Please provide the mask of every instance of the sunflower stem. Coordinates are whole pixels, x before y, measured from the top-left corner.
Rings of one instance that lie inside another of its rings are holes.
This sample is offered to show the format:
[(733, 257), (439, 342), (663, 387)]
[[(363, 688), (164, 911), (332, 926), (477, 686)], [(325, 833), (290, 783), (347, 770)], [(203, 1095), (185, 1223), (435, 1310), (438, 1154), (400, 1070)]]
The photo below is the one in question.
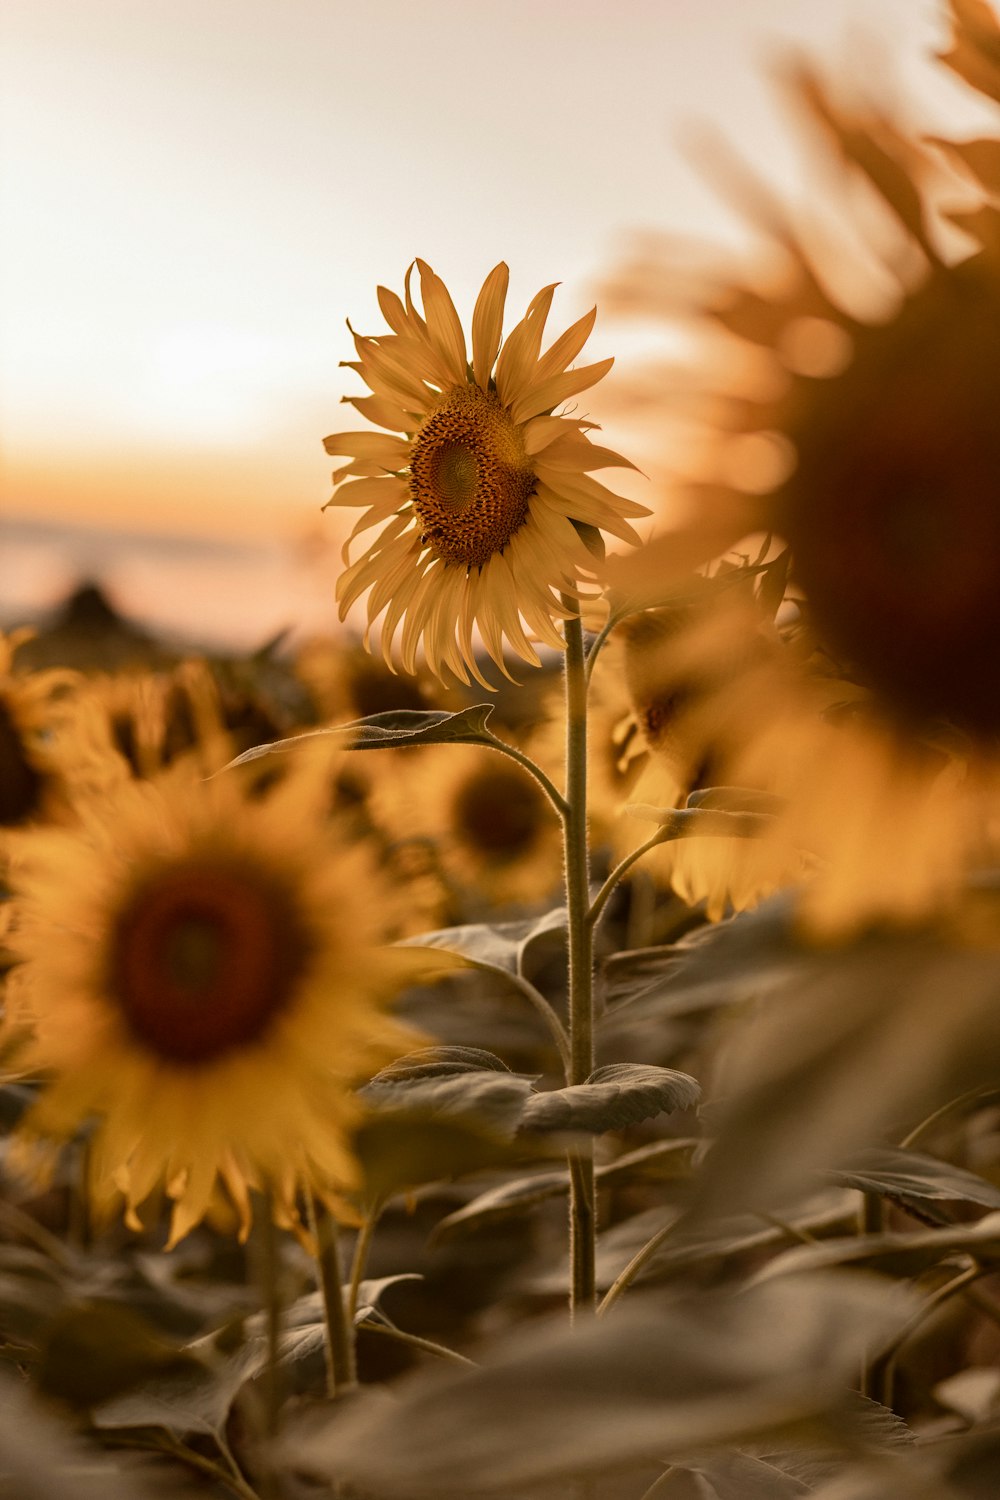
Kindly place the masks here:
[(347, 1306), (348, 1316), (353, 1324), (357, 1311), (360, 1287), (367, 1264), (371, 1242), (382, 1212), (382, 1201), (378, 1201), (368, 1207), (356, 1239), (352, 1261)]
[(588, 914), (588, 921), (592, 927), (596, 927), (608, 899), (632, 866), (650, 850), (666, 840), (669, 835), (668, 831), (661, 828), (657, 832), (620, 861), (611, 872), (591, 904)]
[[(565, 811), (563, 819), (568, 930), (570, 1063), (568, 1082), (572, 1085), (585, 1083), (594, 1069), (593, 1017), (593, 933), (589, 915), (589, 854), (587, 812), (587, 685), (582, 622), (577, 614), (565, 620), (566, 782)], [(570, 1187), (571, 1317), (594, 1310), (596, 1298), (595, 1273), (596, 1204), (593, 1145), (588, 1141), (569, 1152)]]
[(619, 617), (613, 614), (594, 638), (585, 656), (585, 680), (588, 687), (592, 677), (598, 656), (609, 638), (614, 628), (619, 622)]
[(265, 1326), (266, 1360), (261, 1380), (262, 1400), (258, 1408), (262, 1442), (255, 1463), (257, 1485), (263, 1500), (276, 1500), (280, 1488), (274, 1462), (273, 1445), (279, 1434), (283, 1393), (280, 1363), (283, 1301), (279, 1240), (274, 1218), (274, 1199), (270, 1191), (255, 1195), (251, 1246), (253, 1267), (260, 1292)]
[(544, 771), (527, 755), (486, 730), (489, 746), (512, 759), (530, 774), (541, 787), (549, 801), (561, 819), (565, 820), (568, 809), (567, 802)]
[(356, 1345), (353, 1317), (348, 1314), (344, 1295), (338, 1224), (332, 1212), (310, 1192), (308, 1196), (309, 1225), (316, 1247), (316, 1261), (324, 1311), (327, 1390), (331, 1398), (340, 1397), (357, 1386)]

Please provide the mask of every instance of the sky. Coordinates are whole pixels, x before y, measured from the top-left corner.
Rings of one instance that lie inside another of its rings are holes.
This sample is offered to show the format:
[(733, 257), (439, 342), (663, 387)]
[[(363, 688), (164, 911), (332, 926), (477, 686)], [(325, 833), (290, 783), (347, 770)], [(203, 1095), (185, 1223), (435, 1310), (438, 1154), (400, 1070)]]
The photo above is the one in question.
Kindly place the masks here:
[[(366, 334), (381, 329), (375, 285), (400, 287), (407, 264), (419, 254), (442, 275), (466, 318), (483, 278), (500, 258), (511, 265), (510, 320), (543, 283), (561, 281), (550, 324), (555, 333), (583, 312), (637, 231), (654, 228), (731, 242), (745, 233), (682, 147), (698, 122), (726, 134), (765, 177), (791, 183), (797, 151), (767, 69), (794, 44), (885, 92), (878, 42), (889, 55), (900, 89), (932, 123), (962, 106), (957, 87), (924, 59), (946, 36), (940, 0), (502, 0), (355, 0), (5, 0), (0, 28), (0, 254), (2, 515), (17, 525), (2, 565), (7, 590), (53, 589), (71, 563), (51, 564), (70, 529), (92, 531), (88, 556), (99, 573), (102, 531), (128, 532), (136, 550), (167, 535), (248, 541), (298, 559), (321, 556), (333, 532), (319, 510), (331, 491), (322, 435), (357, 424), (339, 398), (363, 387), (339, 362), (354, 355), (345, 319)], [(586, 357), (627, 356), (638, 336), (600, 317)], [(38, 553), (39, 526), (53, 541), (47, 564)]]

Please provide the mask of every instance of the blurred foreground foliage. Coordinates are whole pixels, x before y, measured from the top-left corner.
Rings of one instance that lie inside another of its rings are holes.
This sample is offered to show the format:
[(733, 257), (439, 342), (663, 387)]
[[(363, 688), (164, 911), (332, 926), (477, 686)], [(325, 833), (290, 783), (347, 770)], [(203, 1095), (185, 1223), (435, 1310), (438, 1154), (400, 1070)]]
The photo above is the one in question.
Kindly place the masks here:
[[(445, 846), (398, 872), (439, 926), (400, 934), (404, 948), (441, 956), (441, 973), (405, 993), (401, 1014), (437, 1043), (385, 1068), (361, 1092), (367, 1111), (354, 1143), (363, 1170), (352, 1284), (344, 1290), (358, 1334), (359, 1388), (334, 1401), (326, 1393), (325, 1326), (313, 1259), (290, 1235), (280, 1241), (280, 1437), (267, 1436), (268, 1337), (258, 1289), (259, 1227), (242, 1248), (223, 1206), (166, 1255), (164, 1203), (148, 1203), (141, 1232), (91, 1223), (82, 1191), (87, 1135), (67, 1146), (44, 1192), (4, 1168), (0, 1223), (0, 1324), (5, 1387), (0, 1437), (0, 1493), (24, 1500), (203, 1495), (430, 1497), (451, 1495), (670, 1500), (994, 1500), (1000, 1475), (1000, 954), (993, 943), (1000, 890), (982, 873), (948, 922), (870, 928), (833, 946), (802, 936), (792, 893), (716, 922), (640, 877), (612, 893), (599, 934), (596, 1070), (587, 1083), (563, 1087), (557, 1026), (565, 990), (565, 910), (555, 902), (490, 909), (487, 896), (447, 879)], [(573, 1329), (566, 1324), (568, 1151), (586, 1137), (597, 1141), (599, 1314)], [(430, 754), (436, 740), (486, 738), (489, 709), (432, 702), (378, 711), (354, 736), (381, 753), (357, 764)], [(306, 734), (322, 716), (287, 663), (271, 655), (236, 672), (248, 695), (304, 704), (279, 730)], [(3, 1130), (13, 1130), (39, 1085), (18, 1079), (0, 1089)], [(392, 853), (364, 779), (349, 791), (358, 816)], [(252, 775), (283, 757), (248, 756)]]

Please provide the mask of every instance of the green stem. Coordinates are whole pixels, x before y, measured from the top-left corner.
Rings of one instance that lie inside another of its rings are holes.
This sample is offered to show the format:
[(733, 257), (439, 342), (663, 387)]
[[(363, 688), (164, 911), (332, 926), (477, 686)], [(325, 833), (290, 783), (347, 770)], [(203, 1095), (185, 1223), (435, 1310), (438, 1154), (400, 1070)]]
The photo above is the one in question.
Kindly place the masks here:
[(357, 1311), (360, 1287), (367, 1264), (371, 1242), (382, 1212), (382, 1201), (378, 1201), (369, 1206), (355, 1241), (347, 1302), (347, 1315), (353, 1324)]
[(280, 1364), (282, 1319), (282, 1297), (279, 1244), (273, 1212), (274, 1206), (271, 1196), (268, 1192), (259, 1199), (254, 1216), (257, 1246), (257, 1270), (265, 1319), (267, 1355), (267, 1362), (264, 1377), (264, 1431), (267, 1438), (274, 1438), (279, 1431), (282, 1399)]
[[(593, 937), (589, 914), (589, 853), (587, 815), (587, 688), (582, 624), (578, 615), (565, 620), (566, 774), (565, 810), (563, 819), (568, 930), (570, 1066), (568, 1084), (586, 1083), (594, 1067), (593, 1008)], [(595, 1241), (596, 1231), (593, 1144), (589, 1141), (569, 1153), (570, 1180), (571, 1315), (594, 1309), (596, 1299), (595, 1276)]]
[(534, 1007), (545, 1023), (558, 1051), (567, 1079), (570, 1073), (572, 1064), (569, 1040), (564, 1026), (558, 1015), (545, 997), (539, 990), (521, 975), (511, 975), (510, 978), (513, 985)]
[(254, 1445), (254, 1477), (261, 1500), (278, 1500), (281, 1488), (275, 1461), (275, 1440), (279, 1437), (283, 1396), (283, 1379), (280, 1361), (283, 1308), (283, 1294), (279, 1242), (274, 1217), (274, 1200), (270, 1190), (253, 1194), (253, 1226), (250, 1246), (252, 1266), (260, 1293), (265, 1329), (266, 1360), (260, 1381), (260, 1395), (255, 1392), (251, 1410), (260, 1441)]
[(437, 1358), (469, 1368), (477, 1368), (474, 1361), (454, 1350), (430, 1340), (406, 1332), (394, 1327), (390, 1327), (374, 1322), (368, 1322), (362, 1325), (367, 1332), (390, 1338), (407, 1346), (432, 1355)]
[(585, 681), (589, 685), (598, 656), (614, 628), (619, 622), (619, 617), (612, 614), (592, 642), (585, 658)]
[(542, 788), (550, 802), (560, 817), (565, 819), (568, 810), (566, 801), (546, 773), (527, 755), (486, 730), (489, 737), (489, 747), (511, 758), (530, 774)]
[[(866, 1355), (862, 1362), (859, 1387), (861, 1395), (891, 1405), (891, 1392), (886, 1390), (887, 1382), (885, 1356), (870, 1358)], [(880, 1195), (874, 1192), (865, 1192), (862, 1196), (860, 1218), (862, 1235), (877, 1236), (885, 1232), (886, 1225), (885, 1205)], [(883, 1400), (886, 1395), (889, 1399)]]
[(666, 841), (669, 832), (660, 827), (657, 832), (620, 861), (607, 878), (591, 904), (588, 915), (591, 926), (595, 927), (609, 897), (631, 867), (651, 849)]
[(326, 1335), (326, 1365), (328, 1394), (332, 1399), (342, 1395), (357, 1385), (354, 1325), (345, 1308), (338, 1228), (334, 1215), (311, 1192), (308, 1196), (310, 1228), (316, 1244), (316, 1258), (323, 1303)]
[(924, 1119), (901, 1140), (900, 1145), (905, 1149), (914, 1147), (917, 1141), (943, 1118), (956, 1109), (981, 1097), (984, 1103), (989, 1099), (996, 1099), (997, 1091), (979, 1086), (948, 1101)]
[(602, 1300), (598, 1310), (599, 1315), (605, 1315), (632, 1283), (641, 1270), (647, 1265), (659, 1248), (675, 1230), (676, 1225), (672, 1222), (652, 1236), (637, 1252), (618, 1276)]

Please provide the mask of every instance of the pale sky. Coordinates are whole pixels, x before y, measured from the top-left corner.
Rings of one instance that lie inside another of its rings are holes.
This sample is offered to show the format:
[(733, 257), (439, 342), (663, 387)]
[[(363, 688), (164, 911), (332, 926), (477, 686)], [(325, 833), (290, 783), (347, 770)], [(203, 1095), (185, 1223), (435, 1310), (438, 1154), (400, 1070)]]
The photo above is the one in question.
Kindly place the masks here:
[[(858, 33), (884, 41), (901, 89), (930, 123), (961, 103), (958, 87), (922, 59), (945, 39), (940, 0), (502, 0), (112, 0), (4, 0), (0, 30), (0, 220), (0, 358), (5, 514), (259, 535), (317, 527), (331, 467), (319, 444), (325, 432), (357, 425), (338, 398), (363, 387), (337, 363), (354, 355), (344, 318), (365, 334), (380, 331), (376, 282), (399, 288), (407, 263), (420, 254), (445, 278), (465, 318), (486, 272), (501, 258), (511, 265), (510, 323), (541, 284), (561, 280), (550, 323), (556, 333), (594, 302), (594, 288), (638, 228), (665, 228), (723, 239), (741, 232), (676, 144), (684, 127), (703, 120), (732, 138), (762, 174), (783, 183), (796, 156), (793, 133), (767, 79), (767, 60), (797, 42), (837, 69), (868, 69), (875, 90), (886, 81)], [(600, 317), (587, 357), (619, 352), (616, 329)]]

